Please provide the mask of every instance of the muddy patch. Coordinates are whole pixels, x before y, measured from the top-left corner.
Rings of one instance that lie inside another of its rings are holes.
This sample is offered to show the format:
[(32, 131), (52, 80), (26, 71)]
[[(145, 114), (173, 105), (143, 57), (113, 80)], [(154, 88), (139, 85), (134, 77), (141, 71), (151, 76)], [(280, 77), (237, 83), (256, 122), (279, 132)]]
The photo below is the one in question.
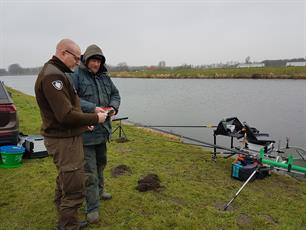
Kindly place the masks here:
[(139, 192), (143, 192), (151, 190), (155, 191), (159, 191), (163, 186), (160, 185), (160, 181), (159, 177), (155, 174), (149, 174), (142, 178), (143, 179), (138, 180), (138, 184), (136, 188)]
[(177, 197), (174, 197), (170, 198), (171, 201), (176, 204), (184, 206), (185, 204), (186, 206), (186, 202), (182, 199)]
[(263, 217), (266, 221), (267, 223), (276, 224), (279, 222), (272, 217), (273, 216), (267, 215), (263, 215)]
[(9, 204), (10, 203), (4, 202), (0, 202), (0, 207), (8, 206)]
[[(225, 211), (224, 208), (226, 205), (226, 203), (218, 202), (217, 202), (212, 206), (215, 208), (220, 211)], [(228, 211), (233, 211), (234, 209), (232, 205), (231, 205), (225, 210)]]
[(121, 164), (123, 165), (118, 165), (118, 166), (112, 169), (111, 173), (112, 177), (116, 177), (126, 174), (130, 175), (131, 174), (131, 170), (127, 165)]
[(237, 218), (236, 220), (238, 225), (242, 226), (249, 225), (252, 223), (252, 218), (245, 214), (240, 214)]

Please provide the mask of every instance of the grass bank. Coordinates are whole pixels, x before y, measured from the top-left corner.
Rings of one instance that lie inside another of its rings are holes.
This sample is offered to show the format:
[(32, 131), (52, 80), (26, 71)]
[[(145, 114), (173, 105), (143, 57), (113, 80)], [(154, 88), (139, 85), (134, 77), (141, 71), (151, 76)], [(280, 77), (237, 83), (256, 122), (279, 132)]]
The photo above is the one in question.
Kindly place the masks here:
[[(127, 125), (124, 129), (130, 141), (125, 143), (118, 143), (113, 141), (109, 144), (108, 163), (106, 170), (106, 182), (107, 190), (113, 194), (113, 200), (100, 203), (101, 220), (99, 225), (91, 226), (90, 229), (166, 229), (275, 229), (306, 229), (306, 184), (289, 177), (274, 174), (270, 177), (263, 180), (257, 180), (247, 186), (235, 201), (232, 210), (225, 212), (220, 209), (234, 194), (243, 183), (230, 178), (231, 161), (219, 158), (216, 163), (212, 162), (210, 154), (201, 148), (183, 144), (176, 139), (150, 131)], [(15, 229), (53, 229), (56, 218), (55, 210), (52, 202), (56, 172), (51, 158), (33, 160), (25, 160), (21, 168), (13, 169), (0, 169), (0, 229), (6, 230)], [(21, 122), (21, 131), (28, 133), (38, 133), (40, 124), (39, 113), (34, 98), (10, 89), (17, 106)], [(158, 192), (150, 192), (140, 193), (135, 188), (139, 179), (149, 173), (155, 173), (160, 177), (161, 183), (164, 187)], [(131, 168), (131, 173), (117, 177), (111, 177), (111, 169), (123, 163)], [(85, 217), (81, 212), (80, 216)]]
[(253, 68), (214, 68), (206, 69), (180, 69), (172, 70), (168, 69), (162, 70), (158, 69), (154, 70), (132, 71), (113, 72), (111, 73), (113, 77), (140, 78), (189, 78), (202, 79), (200, 78), (217, 79), (237, 78), (246, 79), (306, 79), (306, 67), (263, 67), (257, 68), (253, 67)]

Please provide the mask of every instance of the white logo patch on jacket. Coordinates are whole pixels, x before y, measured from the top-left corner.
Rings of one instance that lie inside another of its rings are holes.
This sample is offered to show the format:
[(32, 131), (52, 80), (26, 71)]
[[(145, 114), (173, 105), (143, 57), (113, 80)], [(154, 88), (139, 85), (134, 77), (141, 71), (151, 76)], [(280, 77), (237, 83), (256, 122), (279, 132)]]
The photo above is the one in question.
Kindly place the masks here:
[(52, 85), (56, 88), (54, 89), (61, 90), (63, 88), (63, 84), (61, 80), (56, 80), (52, 82)]

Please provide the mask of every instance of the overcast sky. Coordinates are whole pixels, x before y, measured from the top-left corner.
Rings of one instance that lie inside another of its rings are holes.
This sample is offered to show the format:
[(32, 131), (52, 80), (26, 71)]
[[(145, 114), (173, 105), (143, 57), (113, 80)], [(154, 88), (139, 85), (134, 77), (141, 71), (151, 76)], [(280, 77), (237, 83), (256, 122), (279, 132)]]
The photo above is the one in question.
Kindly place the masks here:
[(36, 0), (28, 1), (0, 0), (0, 68), (6, 68), (13, 63), (18, 63), (23, 67), (31, 67), (40, 66), (50, 58), (54, 52), (56, 44), (61, 38), (70, 38), (78, 43), (83, 53), (87, 46), (94, 43), (101, 47), (106, 57), (107, 64), (116, 65), (121, 62), (125, 62), (129, 65), (157, 65), (159, 61), (164, 60), (167, 66), (186, 64), (196, 65), (232, 61), (238, 61), (243, 62), (247, 56), (251, 56), (251, 61), (261, 61), (265, 59), (281, 59), (301, 57), (306, 57), (306, 0), (225, 0), (221, 1), (189, 0), (148, 0), (76, 1)]

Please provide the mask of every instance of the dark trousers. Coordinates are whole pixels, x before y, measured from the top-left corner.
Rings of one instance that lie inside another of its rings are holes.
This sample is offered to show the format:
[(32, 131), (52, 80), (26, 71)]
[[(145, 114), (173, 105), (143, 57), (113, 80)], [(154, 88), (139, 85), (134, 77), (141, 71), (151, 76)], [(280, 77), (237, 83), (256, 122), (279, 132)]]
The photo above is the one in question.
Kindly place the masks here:
[(87, 213), (95, 211), (99, 209), (100, 196), (103, 192), (104, 188), (104, 180), (103, 171), (107, 163), (107, 150), (106, 143), (100, 143), (102, 144), (85, 146), (84, 147), (85, 166), (86, 182), (86, 190), (85, 194), (86, 200), (86, 211)]
[(54, 201), (58, 214), (58, 224), (61, 229), (74, 230), (79, 230), (78, 210), (82, 204), (84, 199), (85, 187), (84, 158), (82, 139), (79, 135), (78, 137), (64, 138), (44, 138), (45, 145), (49, 155), (52, 155), (54, 163), (58, 171), (58, 175), (56, 181), (55, 197)]

